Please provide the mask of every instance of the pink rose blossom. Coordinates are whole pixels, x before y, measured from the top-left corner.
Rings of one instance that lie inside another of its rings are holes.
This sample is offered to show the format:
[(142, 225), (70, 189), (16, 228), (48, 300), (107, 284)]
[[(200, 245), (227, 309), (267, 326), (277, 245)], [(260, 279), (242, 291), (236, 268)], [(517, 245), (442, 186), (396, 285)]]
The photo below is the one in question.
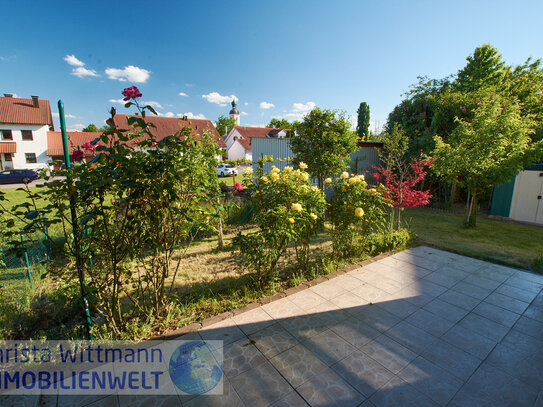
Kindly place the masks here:
[(122, 93), (125, 96), (123, 100), (126, 101), (137, 98), (137, 97), (141, 97), (142, 95), (137, 87), (133, 86), (129, 88), (125, 88)]
[(84, 157), (84, 152), (80, 150), (76, 150), (71, 154), (70, 158), (72, 161), (77, 162), (82, 161)]
[(244, 189), (242, 185), (238, 182), (236, 182), (235, 185), (235, 187), (238, 192), (242, 192)]
[(90, 152), (94, 152), (96, 149), (96, 145), (92, 145), (90, 141), (86, 141), (82, 146), (83, 149)]

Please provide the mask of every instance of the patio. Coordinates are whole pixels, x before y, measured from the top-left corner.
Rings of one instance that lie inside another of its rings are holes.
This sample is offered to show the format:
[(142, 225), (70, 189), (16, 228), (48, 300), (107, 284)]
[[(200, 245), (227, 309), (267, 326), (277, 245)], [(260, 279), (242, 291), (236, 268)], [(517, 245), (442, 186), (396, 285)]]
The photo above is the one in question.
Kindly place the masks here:
[(206, 396), (153, 398), (117, 396), (78, 398), (42, 399), (43, 405), (114, 406), (176, 406), (354, 406), (373, 407), (396, 406), (448, 406), (452, 407), (499, 406), (543, 406), (543, 308), (543, 277), (525, 272), (422, 246), (394, 255), (207, 327), (179, 339), (219, 339), (224, 343), (224, 395)]

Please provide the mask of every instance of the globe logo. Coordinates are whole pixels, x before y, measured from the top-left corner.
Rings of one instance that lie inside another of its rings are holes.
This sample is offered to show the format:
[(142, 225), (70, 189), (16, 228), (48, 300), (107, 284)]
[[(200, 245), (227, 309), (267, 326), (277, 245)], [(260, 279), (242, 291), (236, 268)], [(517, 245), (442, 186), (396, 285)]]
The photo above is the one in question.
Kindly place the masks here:
[(179, 389), (188, 394), (197, 395), (206, 393), (215, 388), (220, 381), (223, 373), (222, 357), (212, 344), (202, 341), (190, 341), (179, 346), (173, 353), (170, 358), (169, 365), (169, 374), (172, 381)]

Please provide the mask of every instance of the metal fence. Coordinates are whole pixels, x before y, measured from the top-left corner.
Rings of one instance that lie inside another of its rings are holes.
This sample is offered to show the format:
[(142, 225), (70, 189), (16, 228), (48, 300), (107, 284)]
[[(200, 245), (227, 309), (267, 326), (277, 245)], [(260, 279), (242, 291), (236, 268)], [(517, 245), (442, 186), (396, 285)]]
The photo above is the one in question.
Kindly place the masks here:
[(6, 293), (9, 297), (16, 298), (20, 298), (34, 293), (40, 280), (40, 276), (46, 271), (46, 264), (50, 257), (50, 248), (45, 240), (45, 236), (36, 233), (31, 235), (21, 236), (21, 248), (15, 251), (4, 245), (0, 246), (0, 285), (1, 289), (7, 291)]

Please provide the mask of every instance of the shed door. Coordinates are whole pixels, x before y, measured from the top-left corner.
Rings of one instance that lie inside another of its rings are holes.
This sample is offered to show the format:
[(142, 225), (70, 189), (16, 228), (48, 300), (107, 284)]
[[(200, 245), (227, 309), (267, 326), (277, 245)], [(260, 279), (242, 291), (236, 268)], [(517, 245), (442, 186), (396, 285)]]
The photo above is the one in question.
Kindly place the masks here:
[(540, 176), (543, 172), (539, 171), (522, 171), (517, 178), (513, 199), (513, 204), (511, 210), (511, 218), (519, 221), (543, 223), (543, 176)]

